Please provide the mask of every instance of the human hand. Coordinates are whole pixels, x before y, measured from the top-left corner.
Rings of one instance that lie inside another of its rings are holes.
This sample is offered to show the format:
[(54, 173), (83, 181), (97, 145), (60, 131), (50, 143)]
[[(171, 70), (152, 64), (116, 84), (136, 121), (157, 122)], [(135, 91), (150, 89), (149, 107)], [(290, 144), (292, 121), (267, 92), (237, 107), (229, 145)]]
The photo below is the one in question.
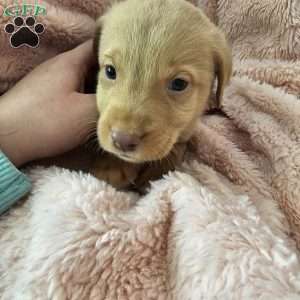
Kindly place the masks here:
[(61, 54), (45, 62), (37, 67), (0, 98), (0, 148), (17, 167), (25, 163), (33, 160), (60, 154), (75, 148), (86, 140), (97, 119), (96, 99), (94, 94), (82, 94), (85, 77), (93, 62), (92, 41), (89, 41), (72, 50)]

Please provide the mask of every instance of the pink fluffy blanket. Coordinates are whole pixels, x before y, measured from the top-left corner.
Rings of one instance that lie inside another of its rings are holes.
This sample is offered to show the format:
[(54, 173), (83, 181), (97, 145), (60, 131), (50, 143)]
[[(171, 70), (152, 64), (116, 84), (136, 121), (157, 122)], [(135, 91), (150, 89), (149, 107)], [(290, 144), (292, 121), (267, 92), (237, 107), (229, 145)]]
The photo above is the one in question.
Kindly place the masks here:
[[(4, 300), (19, 299), (112, 299), (296, 299), (300, 297), (300, 262), (299, 258), (300, 234), (300, 41), (300, 1), (199, 0), (197, 4), (204, 9), (210, 18), (223, 29), (232, 45), (234, 60), (234, 76), (224, 95), (223, 109), (227, 117), (210, 115), (200, 119), (192, 141), (193, 147), (188, 160), (179, 170), (154, 183), (146, 196), (142, 197), (129, 193), (118, 192), (90, 175), (57, 168), (31, 170), (29, 174), (34, 182), (33, 192), (28, 200), (0, 220), (0, 298)], [(48, 26), (39, 49), (8, 50), (7, 38), (1, 30), (0, 36), (1, 46), (0, 87), (3, 92), (37, 63), (90, 37), (93, 31), (95, 11), (103, 8), (103, 1), (85, 2), (56, 0), (48, 4), (48, 15), (41, 20)], [(12, 63), (17, 61), (19, 69)], [(10, 53), (6, 60), (5, 51)], [(2, 25), (7, 21), (1, 18)]]

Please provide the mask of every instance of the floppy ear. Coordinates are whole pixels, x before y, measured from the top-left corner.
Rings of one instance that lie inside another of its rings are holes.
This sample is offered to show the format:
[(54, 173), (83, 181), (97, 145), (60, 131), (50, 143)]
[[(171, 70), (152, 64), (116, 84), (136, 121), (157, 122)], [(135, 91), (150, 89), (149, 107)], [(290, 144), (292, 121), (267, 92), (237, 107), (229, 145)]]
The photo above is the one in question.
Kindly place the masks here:
[(215, 45), (213, 51), (213, 56), (215, 67), (215, 71), (217, 79), (216, 102), (217, 108), (220, 108), (223, 94), (224, 90), (230, 79), (232, 71), (232, 57), (231, 50), (224, 36), (221, 32), (217, 32)]
[(96, 63), (91, 66), (87, 75), (87, 78), (85, 79), (84, 90), (85, 93), (93, 94), (96, 93), (96, 89), (98, 80), (99, 66), (99, 49), (101, 33), (101, 23), (100, 19), (97, 20), (96, 25), (93, 42), (93, 57), (95, 62)]
[(100, 17), (96, 22), (96, 27), (94, 35), (93, 44), (93, 49), (94, 53), (98, 61), (99, 53), (99, 48), (101, 36), (101, 33), (103, 21), (103, 17)]

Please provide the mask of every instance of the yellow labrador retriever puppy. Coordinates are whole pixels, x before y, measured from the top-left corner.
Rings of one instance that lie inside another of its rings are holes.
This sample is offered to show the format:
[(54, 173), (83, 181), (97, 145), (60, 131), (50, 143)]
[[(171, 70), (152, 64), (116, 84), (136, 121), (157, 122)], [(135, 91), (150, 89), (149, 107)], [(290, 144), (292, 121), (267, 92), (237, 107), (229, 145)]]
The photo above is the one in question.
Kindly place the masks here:
[(97, 103), (100, 114), (97, 130), (99, 142), (106, 153), (97, 160), (93, 171), (96, 176), (122, 188), (132, 184), (139, 186), (173, 168), (176, 162), (182, 158), (182, 146), (190, 138), (195, 122), (207, 107), (215, 78), (218, 82), (216, 94), (217, 105), (220, 105), (223, 90), (231, 75), (231, 53), (223, 35), (198, 8), (183, 0), (127, 0), (113, 5), (107, 13), (98, 20), (97, 35), (95, 39), (95, 48), (97, 52), (100, 69), (98, 77), (97, 94)]

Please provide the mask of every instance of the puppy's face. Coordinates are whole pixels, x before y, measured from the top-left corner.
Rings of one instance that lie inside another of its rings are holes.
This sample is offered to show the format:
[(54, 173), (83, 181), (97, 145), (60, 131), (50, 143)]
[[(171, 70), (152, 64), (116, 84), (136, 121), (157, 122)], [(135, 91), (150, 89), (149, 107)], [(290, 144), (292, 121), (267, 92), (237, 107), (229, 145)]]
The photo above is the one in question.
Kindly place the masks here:
[(230, 76), (231, 70), (231, 61), (230, 52), (223, 36), (211, 22), (203, 15), (201, 11), (183, 0), (128, 0), (112, 7), (108, 13), (98, 21), (100, 35), (96, 41), (100, 46), (98, 50), (100, 69), (97, 90), (97, 103), (101, 116), (98, 123), (98, 136), (101, 147), (123, 159), (132, 162), (140, 162), (160, 160), (169, 153), (176, 142), (186, 140), (191, 136), (193, 124), (206, 107), (216, 74), (218, 78), (217, 98), (221, 97), (222, 91)]

